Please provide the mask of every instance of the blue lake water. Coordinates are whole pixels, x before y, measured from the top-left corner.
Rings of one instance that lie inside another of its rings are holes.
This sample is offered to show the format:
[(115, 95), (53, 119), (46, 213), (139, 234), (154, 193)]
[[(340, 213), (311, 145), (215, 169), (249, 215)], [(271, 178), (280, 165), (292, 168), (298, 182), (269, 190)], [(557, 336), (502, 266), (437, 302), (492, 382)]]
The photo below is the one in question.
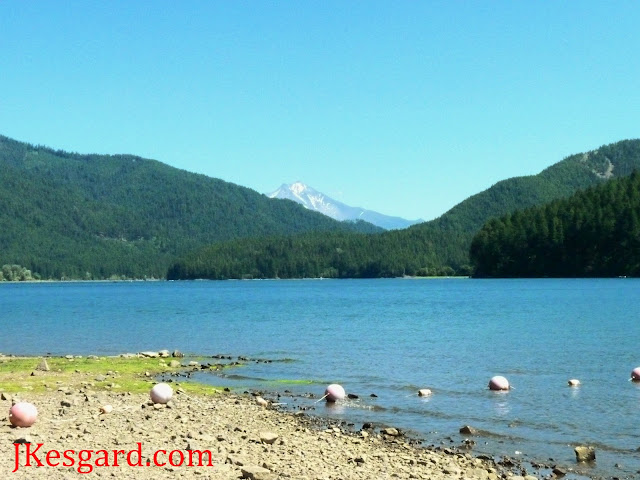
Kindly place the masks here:
[[(237, 389), (256, 388), (322, 394), (327, 383), (338, 383), (361, 397), (334, 410), (309, 401), (319, 413), (356, 423), (367, 421), (398, 426), (415, 432), (429, 444), (460, 443), (459, 427), (469, 424), (488, 433), (476, 438), (476, 451), (576, 467), (573, 445), (583, 443), (597, 446), (597, 464), (586, 468), (587, 475), (634, 477), (640, 469), (640, 429), (640, 385), (628, 382), (630, 371), (640, 364), (640, 279), (433, 280), (389, 279), (363, 280), (0, 284), (0, 352), (7, 354), (98, 355), (165, 349), (208, 355), (221, 353), (291, 361), (251, 364), (226, 372), (237, 376), (227, 379), (203, 372), (197, 379)], [(506, 394), (488, 391), (487, 384), (492, 375), (505, 375), (515, 388)], [(417, 388), (431, 388), (433, 397), (418, 398)], [(580, 388), (568, 388), (567, 379), (580, 378)], [(287, 383), (282, 380), (308, 380), (309, 384)], [(292, 403), (304, 400), (282, 398)]]

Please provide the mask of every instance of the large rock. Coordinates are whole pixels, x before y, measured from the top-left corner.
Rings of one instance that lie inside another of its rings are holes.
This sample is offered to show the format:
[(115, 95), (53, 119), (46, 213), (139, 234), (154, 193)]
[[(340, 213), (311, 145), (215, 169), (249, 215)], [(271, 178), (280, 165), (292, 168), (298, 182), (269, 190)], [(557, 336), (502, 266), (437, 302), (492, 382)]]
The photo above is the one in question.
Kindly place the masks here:
[(574, 449), (576, 456), (577, 462), (591, 462), (596, 460), (595, 448), (590, 446), (578, 446)]
[(468, 425), (464, 425), (466, 426), (461, 427), (459, 431), (461, 434), (468, 435), (475, 435), (477, 434), (477, 430), (475, 428)]
[(246, 465), (241, 468), (242, 478), (253, 480), (272, 480), (274, 476), (268, 469), (258, 466), (250, 465)]
[(50, 371), (50, 368), (47, 362), (46, 358), (42, 358), (40, 362), (36, 368), (36, 370), (43, 371)]
[(278, 439), (278, 435), (272, 432), (261, 432), (260, 435), (260, 439), (262, 443), (269, 444), (273, 444)]
[(159, 353), (154, 351), (142, 351), (144, 352), (140, 352), (140, 354), (142, 357), (153, 358), (157, 358), (159, 357)]

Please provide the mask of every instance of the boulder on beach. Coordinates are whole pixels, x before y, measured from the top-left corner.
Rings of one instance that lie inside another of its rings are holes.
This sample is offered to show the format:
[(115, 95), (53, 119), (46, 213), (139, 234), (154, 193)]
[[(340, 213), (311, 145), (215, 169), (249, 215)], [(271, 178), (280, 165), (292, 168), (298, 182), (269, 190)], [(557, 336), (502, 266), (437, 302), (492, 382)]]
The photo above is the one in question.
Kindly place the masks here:
[(574, 449), (576, 456), (577, 462), (591, 462), (596, 460), (595, 448), (591, 446), (578, 446)]
[(461, 427), (459, 431), (461, 434), (468, 435), (475, 435), (477, 434), (477, 430), (475, 428), (468, 425), (464, 425), (466, 426)]
[(42, 358), (36, 368), (36, 370), (43, 371), (50, 371), (50, 368), (46, 359), (47, 358)]

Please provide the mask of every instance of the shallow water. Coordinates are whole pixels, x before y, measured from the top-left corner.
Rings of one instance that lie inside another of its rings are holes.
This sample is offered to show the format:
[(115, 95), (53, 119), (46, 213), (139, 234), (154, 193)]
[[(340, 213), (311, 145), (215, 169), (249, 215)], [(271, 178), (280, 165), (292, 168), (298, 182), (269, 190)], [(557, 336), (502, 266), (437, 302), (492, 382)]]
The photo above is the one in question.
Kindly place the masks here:
[[(635, 424), (639, 415), (640, 386), (628, 381), (630, 370), (640, 364), (638, 305), (640, 298), (639, 279), (507, 280), (432, 279), (365, 280), (0, 284), (0, 319), (4, 332), (0, 339), (0, 352), (19, 354), (109, 354), (166, 348), (211, 355), (219, 353), (293, 361), (250, 364), (229, 372), (241, 378), (225, 379), (209, 374), (199, 376), (215, 384), (223, 383), (238, 389), (253, 387), (322, 395), (325, 384), (336, 382), (361, 397), (336, 411), (317, 403), (315, 411), (355, 422), (371, 421), (404, 427), (418, 433), (427, 443), (460, 442), (459, 428), (466, 423), (485, 432), (474, 450), (574, 466), (574, 444), (587, 443), (597, 446), (597, 465), (588, 468), (589, 475), (631, 476), (640, 470), (640, 434)], [(507, 393), (490, 392), (486, 387), (492, 375), (505, 375), (515, 388)], [(417, 388), (431, 388), (433, 397), (418, 398)], [(568, 378), (580, 378), (582, 387), (567, 388)], [(289, 383), (285, 380), (304, 380), (311, 383)]]

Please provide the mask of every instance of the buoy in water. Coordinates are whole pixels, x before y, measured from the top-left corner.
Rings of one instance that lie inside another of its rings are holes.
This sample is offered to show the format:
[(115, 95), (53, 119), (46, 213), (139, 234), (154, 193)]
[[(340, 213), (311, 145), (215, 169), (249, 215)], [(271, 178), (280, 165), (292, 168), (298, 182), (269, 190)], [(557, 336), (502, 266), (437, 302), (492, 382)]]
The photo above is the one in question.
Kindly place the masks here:
[(426, 389), (422, 389), (418, 390), (418, 396), (424, 397), (433, 395), (432, 394), (432, 392), (430, 389), (424, 388)]
[(508, 381), (505, 377), (501, 376), (495, 376), (490, 379), (488, 386), (490, 390), (499, 391), (504, 391), (510, 389), (510, 385)]
[(326, 402), (335, 402), (344, 399), (346, 395), (344, 388), (338, 384), (331, 384), (326, 388), (325, 393)]
[(572, 387), (576, 387), (581, 385), (581, 382), (577, 379), (572, 379), (568, 380), (568, 386)]
[(160, 404), (164, 404), (168, 403), (171, 399), (173, 394), (173, 390), (168, 384), (164, 383), (159, 383), (152, 388), (150, 392), (150, 396), (153, 403)]
[(33, 404), (26, 402), (18, 402), (11, 407), (9, 413), (9, 419), (11, 424), (17, 427), (29, 427), (33, 425), (37, 418), (37, 408)]
[(633, 369), (631, 373), (631, 380), (635, 382), (640, 382), (640, 367), (637, 367)]

